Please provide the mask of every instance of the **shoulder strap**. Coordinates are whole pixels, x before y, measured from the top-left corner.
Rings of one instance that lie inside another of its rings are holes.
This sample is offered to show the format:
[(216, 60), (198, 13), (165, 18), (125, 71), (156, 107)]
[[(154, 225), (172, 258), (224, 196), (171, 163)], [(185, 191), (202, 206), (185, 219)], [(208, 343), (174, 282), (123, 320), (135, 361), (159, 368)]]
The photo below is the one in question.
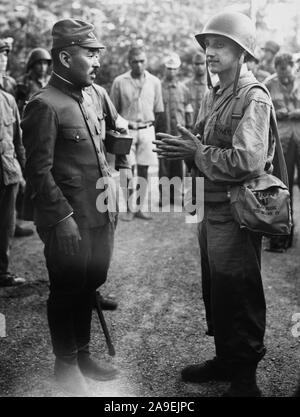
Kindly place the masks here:
[[(243, 115), (243, 110), (246, 98), (249, 91), (254, 87), (258, 87), (265, 91), (270, 98), (270, 93), (265, 85), (257, 82), (253, 82), (248, 84), (242, 88), (242, 94), (235, 97), (235, 102), (233, 106), (232, 115), (232, 123), (231, 121), (232, 132), (235, 132), (240, 121)], [(288, 179), (287, 170), (280, 139), (277, 124), (275, 111), (273, 103), (271, 107), (270, 122), (270, 127), (273, 134), (275, 138), (275, 149), (278, 161), (279, 170), (279, 174), (280, 178), (284, 184), (288, 186)]]

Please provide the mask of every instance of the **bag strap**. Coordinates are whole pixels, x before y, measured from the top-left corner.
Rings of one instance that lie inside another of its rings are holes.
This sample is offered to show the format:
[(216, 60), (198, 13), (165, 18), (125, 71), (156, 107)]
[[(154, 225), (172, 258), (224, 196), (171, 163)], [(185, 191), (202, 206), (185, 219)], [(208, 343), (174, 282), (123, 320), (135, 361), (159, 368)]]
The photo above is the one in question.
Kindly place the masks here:
[[(271, 107), (270, 120), (270, 127), (273, 134), (275, 138), (275, 149), (278, 161), (279, 171), (279, 178), (287, 187), (289, 186), (288, 181), (287, 169), (278, 130), (275, 111), (273, 103)], [(270, 94), (266, 86), (260, 83), (256, 82), (252, 82), (241, 88), (243, 90), (241, 95), (237, 95), (235, 98), (235, 102), (233, 106), (232, 115), (232, 121), (231, 125), (233, 134), (235, 132), (239, 123), (242, 118), (245, 101), (248, 93), (253, 87), (258, 87), (265, 91), (271, 100)]]

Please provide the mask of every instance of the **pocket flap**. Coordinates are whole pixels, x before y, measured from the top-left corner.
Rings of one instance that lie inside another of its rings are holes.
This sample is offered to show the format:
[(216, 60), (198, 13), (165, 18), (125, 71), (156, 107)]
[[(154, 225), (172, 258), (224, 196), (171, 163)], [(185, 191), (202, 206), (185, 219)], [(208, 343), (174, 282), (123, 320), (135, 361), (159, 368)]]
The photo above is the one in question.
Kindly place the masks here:
[(82, 140), (86, 140), (88, 136), (87, 130), (83, 128), (62, 128), (63, 138), (67, 140), (72, 140), (76, 142), (78, 142)]

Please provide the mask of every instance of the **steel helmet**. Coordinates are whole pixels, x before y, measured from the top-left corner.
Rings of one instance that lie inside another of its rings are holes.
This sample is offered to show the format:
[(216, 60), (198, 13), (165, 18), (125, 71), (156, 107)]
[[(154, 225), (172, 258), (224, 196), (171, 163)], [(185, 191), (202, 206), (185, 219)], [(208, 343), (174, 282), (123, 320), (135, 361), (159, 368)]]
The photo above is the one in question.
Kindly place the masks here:
[(251, 56), (255, 57), (254, 51), (256, 43), (256, 32), (255, 25), (249, 17), (239, 12), (221, 12), (210, 19), (204, 27), (201, 33), (195, 36), (199, 44), (205, 49), (205, 37), (210, 34), (224, 36), (232, 40), (236, 43)]
[(270, 40), (268, 41), (267, 41), (262, 49), (263, 50), (267, 50), (271, 51), (274, 55), (278, 53), (280, 49), (280, 45), (277, 42)]
[(27, 73), (34, 64), (36, 62), (40, 60), (44, 60), (48, 61), (49, 66), (50, 65), (52, 60), (51, 57), (50, 53), (45, 49), (43, 48), (36, 48), (32, 50), (29, 56), (27, 63), (26, 71)]

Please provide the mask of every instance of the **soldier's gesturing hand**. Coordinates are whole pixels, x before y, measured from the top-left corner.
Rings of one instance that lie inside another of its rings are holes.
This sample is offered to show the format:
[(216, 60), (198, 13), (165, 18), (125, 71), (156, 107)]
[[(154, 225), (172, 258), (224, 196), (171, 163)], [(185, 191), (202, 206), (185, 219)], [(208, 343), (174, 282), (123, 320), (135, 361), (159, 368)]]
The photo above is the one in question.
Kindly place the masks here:
[(59, 250), (66, 255), (74, 256), (75, 254), (79, 252), (79, 242), (81, 238), (78, 227), (75, 221), (72, 216), (71, 216), (58, 223), (55, 227), (56, 234)]
[(175, 160), (180, 159), (194, 159), (197, 148), (200, 144), (198, 138), (182, 126), (178, 126), (178, 131), (182, 134), (179, 136), (174, 136), (167, 134), (163, 133), (159, 133), (155, 136), (157, 136), (158, 140), (152, 142), (157, 145), (157, 149), (152, 150), (158, 154), (158, 158), (162, 158)]

